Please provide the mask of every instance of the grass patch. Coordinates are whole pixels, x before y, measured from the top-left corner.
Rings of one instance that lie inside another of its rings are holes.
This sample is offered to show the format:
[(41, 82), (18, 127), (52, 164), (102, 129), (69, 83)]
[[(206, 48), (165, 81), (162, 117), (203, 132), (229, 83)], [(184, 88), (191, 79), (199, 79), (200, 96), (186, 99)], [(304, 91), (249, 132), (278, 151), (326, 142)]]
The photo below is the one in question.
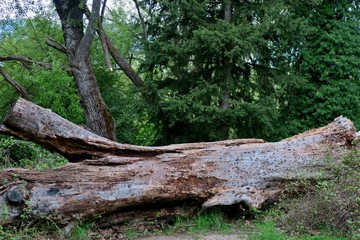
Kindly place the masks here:
[(287, 234), (276, 228), (276, 223), (272, 221), (268, 221), (260, 223), (256, 223), (253, 231), (248, 238), (248, 240), (346, 240), (349, 238), (343, 237), (339, 237), (320, 235), (314, 235), (316, 236), (308, 235), (291, 235)]
[(188, 219), (177, 217), (175, 223), (174, 227), (177, 229), (182, 229), (191, 233), (204, 233), (212, 231), (212, 232), (216, 231), (222, 233), (231, 233), (231, 225), (229, 219), (228, 221), (219, 208), (212, 208), (214, 209), (209, 209), (199, 212), (194, 218)]
[(51, 221), (43, 219), (43, 220), (35, 222), (30, 221), (30, 222), (22, 221), (19, 226), (13, 226), (10, 228), (6, 228), (0, 225), (0, 239), (9, 240), (21, 240), (44, 239), (60, 239), (62, 232), (58, 225)]
[(67, 235), (67, 239), (70, 240), (86, 240), (90, 239), (90, 232), (91, 224), (87, 223), (82, 223), (84, 224), (79, 224), (73, 227), (69, 234)]

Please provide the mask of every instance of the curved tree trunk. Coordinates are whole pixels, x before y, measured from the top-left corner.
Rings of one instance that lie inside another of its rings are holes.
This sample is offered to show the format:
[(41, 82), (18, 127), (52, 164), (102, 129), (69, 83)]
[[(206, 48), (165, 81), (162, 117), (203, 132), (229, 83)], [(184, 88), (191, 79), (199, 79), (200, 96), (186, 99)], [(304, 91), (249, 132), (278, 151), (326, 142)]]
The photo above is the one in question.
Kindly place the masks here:
[(86, 7), (87, 6), (82, 6), (83, 1), (79, 0), (69, 0), (63, 1), (57, 0), (53, 0), (56, 7), (56, 10), (60, 18), (62, 26), (69, 64), (71, 68), (71, 71), (75, 79), (79, 95), (80, 95), (85, 114), (87, 125), (91, 130), (99, 135), (115, 141), (115, 122), (104, 101), (100, 93), (99, 86), (92, 67), (90, 56), (90, 49), (99, 17), (101, 1), (97, 0), (93, 1), (91, 16), (85, 34), (84, 31), (83, 17)]
[(53, 170), (35, 171), (20, 169), (9, 169), (0, 172), (0, 224), (6, 224), (17, 222), (26, 209), (26, 217), (35, 218), (47, 217), (63, 224), (76, 219), (85, 220), (101, 215), (106, 217), (101, 220), (103, 225), (124, 221), (139, 214), (140, 209), (145, 209), (156, 217), (158, 213), (170, 213), (174, 207), (186, 204), (203, 207), (244, 205), (248, 207), (260, 208), (270, 201), (274, 201), (290, 182), (300, 179), (314, 180), (329, 177), (327, 170), (340, 159), (344, 150), (352, 148), (351, 142), (356, 136), (355, 129), (350, 120), (340, 117), (328, 125), (275, 143), (267, 143), (259, 139), (244, 139), (206, 143), (179, 144), (161, 147), (141, 147), (116, 143), (91, 133), (51, 112), (20, 98), (0, 126), (0, 132), (16, 136), (20, 138), (35, 141), (50, 149), (58, 151), (71, 160), (83, 161), (69, 164)]

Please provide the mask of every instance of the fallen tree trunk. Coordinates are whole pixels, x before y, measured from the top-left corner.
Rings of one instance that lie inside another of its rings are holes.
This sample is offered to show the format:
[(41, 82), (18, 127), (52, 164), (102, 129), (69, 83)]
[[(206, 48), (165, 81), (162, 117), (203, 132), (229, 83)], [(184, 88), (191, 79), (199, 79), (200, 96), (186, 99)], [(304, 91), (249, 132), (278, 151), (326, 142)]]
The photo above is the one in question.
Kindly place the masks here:
[(141, 147), (116, 143), (96, 135), (62, 118), (49, 110), (44, 109), (20, 98), (0, 126), (0, 132), (36, 142), (50, 149), (58, 151), (69, 159), (75, 162), (56, 169), (44, 171), (34, 171), (22, 169), (9, 169), (0, 172), (0, 224), (9, 224), (19, 219), (23, 213), (32, 218), (47, 217), (60, 223), (66, 223), (74, 219), (84, 220), (101, 215), (115, 216), (108, 221), (121, 221), (125, 218), (136, 214), (139, 209), (172, 209), (185, 203), (194, 202), (204, 207), (242, 204), (249, 207), (260, 208), (267, 202), (275, 200), (290, 182), (300, 179), (317, 179), (320, 175), (327, 178), (326, 171), (331, 165), (328, 160), (329, 156), (335, 161), (339, 160), (344, 149), (351, 149), (351, 143), (355, 136), (355, 130), (350, 120), (340, 117), (328, 125), (275, 143), (268, 143), (258, 139), (245, 139), (206, 143), (179, 144), (162, 147)]

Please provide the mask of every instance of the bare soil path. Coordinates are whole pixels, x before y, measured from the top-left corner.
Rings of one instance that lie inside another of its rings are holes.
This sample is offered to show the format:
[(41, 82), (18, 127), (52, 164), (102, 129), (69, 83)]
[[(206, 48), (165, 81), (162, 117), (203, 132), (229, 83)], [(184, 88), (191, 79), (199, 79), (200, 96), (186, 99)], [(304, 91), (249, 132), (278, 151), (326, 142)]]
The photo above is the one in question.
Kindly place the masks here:
[(209, 233), (207, 234), (198, 234), (190, 235), (186, 234), (170, 235), (171, 236), (165, 235), (154, 236), (138, 238), (136, 239), (140, 240), (246, 240), (247, 236), (243, 234), (223, 234)]

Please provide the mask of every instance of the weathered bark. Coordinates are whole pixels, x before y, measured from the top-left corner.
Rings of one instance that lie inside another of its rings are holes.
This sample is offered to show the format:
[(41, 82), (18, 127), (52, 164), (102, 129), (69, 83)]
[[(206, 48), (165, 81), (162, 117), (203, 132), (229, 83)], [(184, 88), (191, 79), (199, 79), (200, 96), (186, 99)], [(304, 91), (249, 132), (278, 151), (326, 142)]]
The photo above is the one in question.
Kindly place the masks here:
[(87, 219), (105, 215), (112, 223), (127, 219), (140, 210), (155, 207), (166, 209), (192, 202), (206, 207), (243, 204), (249, 207), (261, 208), (266, 202), (276, 199), (289, 182), (299, 179), (315, 179), (320, 176), (327, 177), (326, 171), (331, 165), (328, 161), (329, 156), (336, 162), (344, 151), (352, 147), (351, 142), (355, 137), (355, 130), (350, 120), (340, 117), (328, 125), (275, 143), (267, 143), (258, 139), (245, 139), (206, 143), (182, 144), (150, 148), (119, 144), (97, 136), (65, 120), (48, 110), (43, 109), (20, 99), (5, 119), (0, 128), (1, 132), (36, 141), (43, 145), (59, 151), (71, 158), (78, 159), (89, 158), (81, 162), (71, 163), (57, 169), (44, 171), (33, 171), (22, 169), (10, 169), (0, 172), (0, 223), (5, 224), (15, 222), (25, 210), (29, 217), (47, 217), (61, 223), (66, 223), (74, 219)]
[(62, 26), (69, 64), (77, 85), (78, 92), (81, 98), (85, 114), (87, 125), (91, 130), (104, 137), (115, 140), (115, 122), (104, 101), (100, 93), (99, 86), (92, 67), (90, 56), (90, 48), (94, 37), (95, 29), (99, 20), (99, 14), (101, 2), (100, 0), (94, 0), (93, 2), (91, 16), (85, 32), (83, 30), (83, 17), (85, 10), (84, 2), (80, 0), (75, 1), (71, 0), (62, 1), (58, 0), (53, 0), (56, 7), (56, 10), (60, 18)]
[(101, 137), (89, 131), (84, 128), (69, 121), (54, 113), (49, 109), (45, 109), (37, 105), (23, 99), (19, 99), (4, 119), (2, 125), (0, 125), (0, 132), (8, 135), (12, 135), (22, 139), (33, 141), (41, 145), (50, 150), (58, 152), (71, 161), (76, 162), (88, 159), (104, 157), (108, 155), (121, 156), (132, 154), (137, 155), (156, 155), (165, 151), (157, 148), (140, 147), (117, 143), (106, 138)]

